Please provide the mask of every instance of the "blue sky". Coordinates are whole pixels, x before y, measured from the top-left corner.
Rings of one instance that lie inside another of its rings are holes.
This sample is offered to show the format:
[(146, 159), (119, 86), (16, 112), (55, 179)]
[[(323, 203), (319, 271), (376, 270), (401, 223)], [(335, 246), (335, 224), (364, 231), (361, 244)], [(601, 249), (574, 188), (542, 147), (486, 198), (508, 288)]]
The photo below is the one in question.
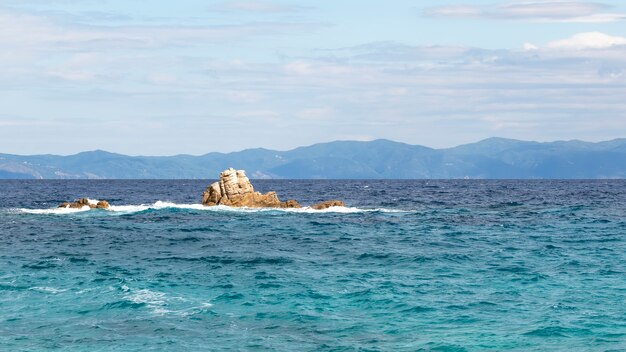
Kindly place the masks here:
[(259, 147), (283, 150), (324, 141), (388, 139), (434, 147), (447, 147), (495, 136), (542, 141), (577, 139), (596, 141), (626, 136), (626, 4), (621, 1), (462, 1), (292, 1), (252, 0), (231, 1), (47, 0), (0, 0), (0, 91), (0, 152), (22, 154), (67, 154), (96, 149), (139, 155), (201, 154), (212, 151), (224, 152)]

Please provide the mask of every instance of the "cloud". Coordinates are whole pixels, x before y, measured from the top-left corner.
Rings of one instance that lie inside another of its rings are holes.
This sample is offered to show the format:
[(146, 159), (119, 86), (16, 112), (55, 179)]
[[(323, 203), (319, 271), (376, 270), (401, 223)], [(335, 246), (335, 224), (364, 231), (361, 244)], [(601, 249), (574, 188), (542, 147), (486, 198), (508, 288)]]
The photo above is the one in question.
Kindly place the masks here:
[(331, 116), (335, 114), (335, 110), (333, 108), (323, 107), (319, 107), (315, 108), (311, 108), (302, 110), (296, 113), (296, 116), (302, 119), (311, 120), (322, 120), (330, 118)]
[(235, 11), (259, 13), (278, 13), (291, 12), (303, 9), (304, 7), (287, 4), (257, 0), (249, 0), (247, 1), (244, 0), (240, 1), (227, 1), (219, 3), (210, 8), (219, 11)]
[[(336, 49), (287, 50), (284, 56), (274, 55), (275, 42), (247, 39), (286, 33), (294, 29), (309, 30), (306, 24), (273, 22), (196, 26), (151, 25), (141, 26), (102, 26), (70, 24), (42, 16), (0, 13), (3, 29), (0, 33), (0, 91), (0, 102), (8, 121), (30, 118), (53, 122), (51, 126), (25, 126), (8, 123), (0, 129), (0, 147), (31, 153), (42, 144), (74, 151), (87, 148), (79, 141), (72, 145), (48, 141), (71, 140), (73, 135), (102, 135), (95, 147), (130, 153), (202, 153), (215, 149), (230, 150), (261, 146), (281, 149), (348, 136), (372, 136), (437, 146), (479, 139), (495, 133), (517, 138), (541, 139), (606, 137), (626, 133), (626, 47), (622, 38), (600, 33), (579, 35), (546, 43), (529, 44), (517, 50), (493, 50), (460, 46), (423, 46), (384, 41)], [(196, 143), (217, 125), (222, 132), (212, 135), (208, 143)], [(37, 146), (20, 137), (27, 134), (43, 142)], [(298, 47), (318, 45), (297, 39)], [(123, 144), (118, 141), (129, 140), (136, 144)]]
[(564, 18), (558, 21), (554, 21), (552, 22), (573, 23), (605, 23), (621, 21), (626, 20), (626, 14), (608, 13), (601, 13), (599, 14), (594, 14), (586, 16), (573, 17), (569, 18)]
[(547, 1), (531, 1), (502, 3), (490, 6), (464, 5), (452, 5), (433, 7), (425, 10), (424, 14), (431, 17), (448, 18), (465, 18), (511, 20), (524, 20), (554, 22), (600, 23), (626, 20), (626, 14), (606, 12), (611, 6), (602, 3), (579, 1), (567, 1), (549, 0)]
[(215, 43), (261, 35), (278, 35), (295, 31), (317, 28), (317, 24), (303, 23), (269, 22), (255, 22), (235, 24), (220, 24), (200, 26), (149, 25), (143, 26), (102, 26), (71, 24), (61, 24), (49, 18), (20, 13), (0, 12), (0, 21), (3, 25), (3, 29), (0, 33), (0, 46), (39, 48), (41, 50), (75, 49), (80, 50), (98, 48), (109, 51), (116, 48), (151, 48), (172, 45), (200, 45), (209, 42)]
[(577, 34), (569, 38), (550, 42), (546, 44), (546, 48), (559, 49), (571, 49), (575, 50), (592, 49), (600, 49), (607, 48), (618, 45), (626, 45), (626, 37), (612, 36), (598, 32), (587, 32)]
[[(327, 93), (316, 101), (332, 106), (342, 106), (342, 110), (351, 111), (362, 117), (364, 124), (383, 120), (412, 129), (412, 120), (419, 120), (430, 127), (438, 120), (447, 121), (454, 118), (465, 119), (457, 125), (467, 125), (471, 120), (493, 123), (503, 130), (523, 126), (546, 126), (546, 119), (563, 119), (568, 115), (573, 119), (592, 116), (594, 111), (603, 116), (622, 115), (625, 107), (620, 94), (626, 94), (626, 77), (622, 74), (626, 68), (626, 47), (615, 45), (600, 49), (586, 48), (586, 50), (542, 48), (528, 44), (525, 50), (489, 50), (476, 48), (442, 47), (424, 47), (390, 43), (353, 47), (352, 55), (347, 47), (337, 52), (333, 59), (327, 58), (335, 66), (342, 66), (359, 73), (337, 77), (320, 75), (300, 76), (300, 82), (304, 88), (314, 81), (316, 87), (322, 85), (336, 93)], [(324, 67), (327, 62), (307, 62), (305, 67)], [(493, 116), (502, 116), (497, 122)], [(411, 110), (420, 116), (412, 115)]]
[(494, 130), (519, 129), (523, 129), (527, 130), (532, 129), (538, 127), (537, 121), (527, 119), (523, 119), (508, 117), (487, 115), (479, 119), (486, 123)]
[(535, 45), (531, 43), (524, 43), (523, 45), (523, 49), (526, 51), (538, 50), (539, 48)]
[[(0, 32), (0, 45), (3, 49), (0, 53), (0, 81), (17, 83), (26, 80), (42, 79), (58, 79), (75, 82), (85, 82), (126, 77), (137, 78), (135, 72), (143, 72), (149, 67), (154, 71), (144, 80), (157, 84), (166, 83), (170, 79), (159, 79), (154, 73), (158, 73), (165, 77), (178, 77), (180, 72), (159, 72), (169, 68), (173, 60), (161, 56), (166, 51), (175, 49), (179, 53), (195, 50), (216, 47), (225, 43), (232, 45), (253, 38), (268, 36), (279, 36), (296, 32), (305, 32), (321, 27), (312, 23), (284, 22), (252, 22), (188, 26), (167, 24), (153, 25), (119, 25), (115, 26), (91, 25), (64, 22), (57, 18), (0, 9), (0, 22), (3, 26)], [(128, 67), (136, 66), (139, 61), (143, 62), (134, 72), (128, 73)]]
[(331, 62), (309, 61), (304, 61), (300, 60), (287, 63), (284, 67), (285, 72), (292, 75), (317, 77), (324, 76), (335, 76), (351, 74), (355, 72), (355, 69), (344, 65), (338, 65)]

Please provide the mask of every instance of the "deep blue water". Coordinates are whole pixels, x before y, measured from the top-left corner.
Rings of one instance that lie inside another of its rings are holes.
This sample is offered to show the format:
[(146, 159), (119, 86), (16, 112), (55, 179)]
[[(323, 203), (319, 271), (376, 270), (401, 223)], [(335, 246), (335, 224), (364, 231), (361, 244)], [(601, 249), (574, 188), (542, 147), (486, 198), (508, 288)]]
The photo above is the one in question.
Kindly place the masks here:
[[(626, 181), (467, 181), (255, 181), (257, 191), (276, 190), (282, 199), (295, 198), (306, 204), (333, 198), (345, 200), (349, 208), (328, 212), (247, 211), (215, 208), (204, 210), (196, 206), (208, 181), (0, 181), (0, 350), (137, 351), (273, 350), (286, 351), (446, 351), (509, 350), (626, 351)], [(109, 200), (117, 211), (96, 210), (73, 213), (49, 212), (60, 202), (82, 197)]]

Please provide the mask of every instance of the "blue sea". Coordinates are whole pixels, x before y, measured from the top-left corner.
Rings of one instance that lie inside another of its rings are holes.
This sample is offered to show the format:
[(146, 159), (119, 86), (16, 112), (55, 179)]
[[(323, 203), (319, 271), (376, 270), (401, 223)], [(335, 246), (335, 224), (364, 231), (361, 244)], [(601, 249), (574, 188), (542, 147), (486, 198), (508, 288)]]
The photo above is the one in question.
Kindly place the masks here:
[[(276, 191), (282, 199), (296, 198), (304, 205), (328, 199), (343, 199), (348, 206), (324, 211), (249, 209), (199, 206), (201, 194), (210, 180), (86, 181), (21, 180), (0, 182), (0, 351), (380, 351), (626, 351), (626, 181), (495, 181), (462, 180), (376, 181), (252, 181), (258, 191)], [(109, 200), (113, 210), (68, 211), (54, 208), (60, 203), (82, 197)]]

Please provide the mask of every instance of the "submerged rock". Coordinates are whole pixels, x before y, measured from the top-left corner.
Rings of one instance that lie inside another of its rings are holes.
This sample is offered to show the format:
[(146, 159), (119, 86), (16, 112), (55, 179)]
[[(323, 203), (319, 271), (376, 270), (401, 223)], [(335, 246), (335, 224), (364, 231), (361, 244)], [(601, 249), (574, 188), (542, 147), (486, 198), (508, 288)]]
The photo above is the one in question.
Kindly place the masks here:
[(253, 187), (246, 175), (244, 170), (237, 170), (230, 168), (220, 173), (220, 180), (210, 185), (203, 194), (202, 199), (202, 204), (207, 206), (222, 205), (237, 207), (266, 208), (301, 208), (300, 204), (294, 200), (289, 200), (282, 203), (275, 192), (269, 192), (263, 195), (259, 192), (255, 192)]
[[(224, 205), (234, 207), (269, 208), (301, 208), (301, 205), (295, 200), (280, 201), (280, 200), (275, 192), (270, 192), (263, 194), (255, 191), (244, 170), (237, 170), (230, 168), (220, 173), (220, 180), (207, 187), (202, 196), (202, 204), (206, 206)], [(344, 202), (336, 200), (332, 200), (313, 205), (312, 208), (317, 209), (325, 209), (334, 206), (345, 206)]]
[(57, 207), (62, 208), (69, 208), (80, 209), (86, 206), (90, 207), (92, 209), (108, 209), (110, 206), (108, 202), (104, 200), (99, 201), (94, 203), (95, 202), (91, 202), (86, 198), (82, 198), (73, 202), (64, 202)]
[(337, 200), (329, 200), (312, 205), (311, 208), (318, 210), (326, 209), (332, 207), (345, 207), (345, 203), (343, 201)]
[(111, 206), (110, 205), (107, 200), (100, 200), (102, 201), (98, 201), (96, 205), (96, 208), (101, 209), (107, 209)]

